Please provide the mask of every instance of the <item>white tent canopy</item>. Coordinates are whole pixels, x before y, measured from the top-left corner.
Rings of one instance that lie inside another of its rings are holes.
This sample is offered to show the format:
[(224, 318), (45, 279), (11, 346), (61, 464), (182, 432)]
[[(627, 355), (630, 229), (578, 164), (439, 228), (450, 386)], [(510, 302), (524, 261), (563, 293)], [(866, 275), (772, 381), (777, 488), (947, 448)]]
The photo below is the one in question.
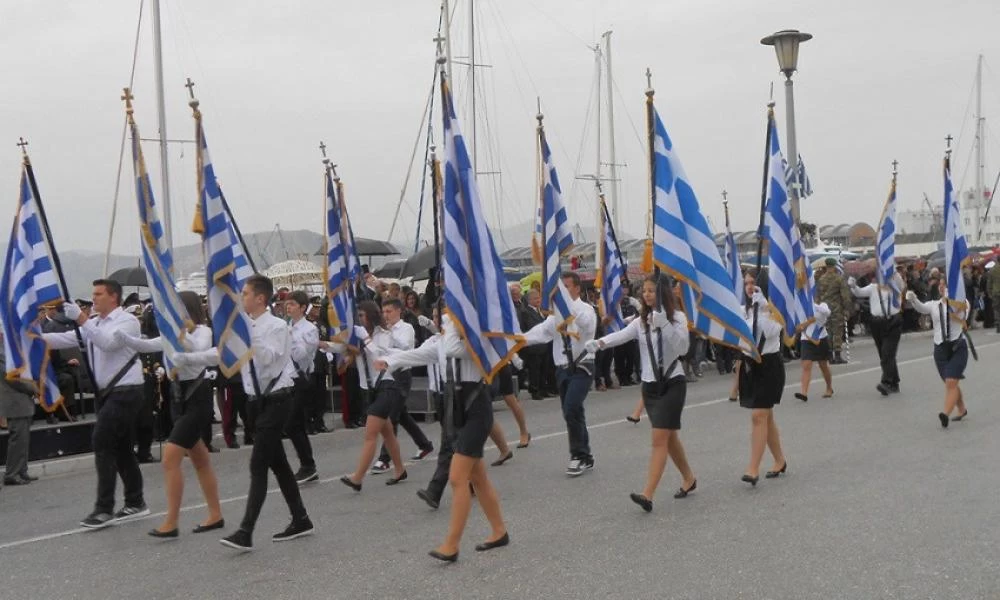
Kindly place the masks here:
[(322, 283), (322, 268), (310, 262), (299, 260), (289, 260), (272, 265), (262, 273), (271, 279), (276, 288), (284, 286), (295, 289), (304, 287), (308, 284)]

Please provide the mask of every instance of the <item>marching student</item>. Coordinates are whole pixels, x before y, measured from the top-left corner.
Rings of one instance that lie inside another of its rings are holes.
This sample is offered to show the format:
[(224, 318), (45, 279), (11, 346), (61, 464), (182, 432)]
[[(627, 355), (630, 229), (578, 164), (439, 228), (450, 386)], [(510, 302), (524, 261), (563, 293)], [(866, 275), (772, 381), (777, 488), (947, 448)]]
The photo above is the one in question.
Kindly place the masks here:
[(685, 452), (679, 437), (681, 418), (686, 396), (686, 380), (683, 366), (680, 362), (689, 349), (688, 321), (682, 311), (675, 310), (674, 297), (666, 278), (651, 276), (643, 282), (642, 297), (643, 303), (640, 316), (622, 329), (586, 344), (588, 351), (619, 346), (634, 341), (638, 342), (640, 357), (642, 388), (641, 394), (652, 429), (652, 450), (645, 487), (641, 494), (631, 493), (630, 498), (646, 512), (651, 512), (655, 493), (669, 457), (683, 477), (682, 485), (674, 497), (683, 498), (696, 489), (697, 481), (687, 461)]
[(449, 472), (449, 480), (453, 495), (451, 516), (447, 535), (443, 543), (428, 554), (443, 562), (454, 562), (458, 559), (460, 541), (470, 512), (473, 491), (490, 525), (491, 534), (486, 541), (476, 546), (476, 551), (486, 551), (509, 545), (510, 538), (503, 520), (498, 496), (488, 477), (483, 457), (484, 446), (493, 422), (492, 401), (490, 388), (483, 380), (468, 352), (461, 336), (448, 317), (442, 318), (443, 334), (432, 338), (418, 349), (388, 354), (375, 363), (376, 369), (390, 371), (439, 363), (440, 352), (457, 364), (456, 392), (453, 398), (452, 424), (455, 428), (454, 451)]
[(740, 405), (751, 410), (751, 449), (749, 466), (741, 479), (755, 487), (759, 479), (759, 469), (765, 448), (770, 449), (775, 465), (764, 476), (769, 479), (778, 477), (787, 472), (787, 461), (782, 450), (778, 428), (774, 419), (773, 407), (780, 402), (785, 382), (785, 371), (781, 353), (782, 325), (772, 318), (767, 301), (754, 279), (748, 276), (745, 285), (746, 296), (751, 298), (751, 306), (746, 309), (745, 320), (751, 326), (762, 361), (758, 363), (746, 356), (741, 362), (739, 394)]
[[(167, 500), (166, 516), (160, 526), (150, 531), (148, 535), (158, 538), (178, 538), (179, 514), (184, 485), (181, 463), (186, 453), (194, 466), (208, 509), (208, 517), (194, 529), (192, 533), (200, 533), (223, 528), (225, 524), (220, 505), (217, 479), (211, 464), (209, 451), (202, 437), (203, 428), (211, 425), (213, 414), (213, 401), (212, 384), (206, 376), (206, 369), (198, 366), (184, 366), (176, 369), (169, 387), (173, 426), (163, 452), (162, 463)], [(212, 348), (212, 331), (205, 323), (204, 312), (198, 294), (183, 290), (179, 295), (196, 329), (186, 334), (183, 343), (186, 351), (201, 352)], [(160, 338), (140, 339), (119, 330), (115, 332), (116, 341), (137, 352), (144, 353), (163, 352), (163, 346)]]
[(309, 310), (309, 301), (305, 292), (298, 290), (290, 293), (285, 300), (285, 312), (291, 320), (291, 361), (295, 371), (291, 405), (285, 427), (285, 433), (293, 444), (300, 462), (300, 468), (294, 476), (299, 485), (319, 480), (313, 453), (312, 446), (306, 431), (307, 413), (312, 408), (314, 391), (312, 372), (315, 365), (315, 357), (319, 344), (319, 332), (315, 325), (305, 318)]
[[(944, 411), (938, 414), (942, 428), (947, 428), (950, 421), (960, 421), (966, 417), (968, 413), (959, 384), (964, 375), (968, 360), (968, 346), (963, 336), (965, 319), (971, 308), (966, 300), (964, 310), (957, 310), (952, 317), (948, 313), (947, 284), (943, 275), (938, 285), (940, 299), (921, 302), (913, 291), (907, 291), (906, 298), (915, 310), (931, 317), (934, 331), (934, 343), (933, 356), (939, 375), (945, 386)], [(959, 413), (952, 419), (951, 414), (957, 408)]]
[[(869, 326), (880, 360), (882, 373), (880, 383), (875, 387), (884, 397), (892, 393), (898, 393), (900, 380), (897, 363), (897, 352), (902, 331), (901, 298), (888, 284), (880, 285), (876, 282), (858, 288), (854, 277), (848, 279), (848, 286), (852, 294), (858, 298), (868, 298), (871, 317)], [(899, 273), (893, 273), (893, 283), (902, 295), (905, 290), (905, 284)]]
[[(64, 303), (64, 314), (78, 325), (87, 349), (87, 353), (97, 385), (96, 398), (97, 419), (93, 432), (93, 444), (97, 477), (97, 498), (92, 512), (80, 523), (84, 527), (95, 529), (148, 515), (150, 511), (144, 500), (142, 475), (134, 449), (136, 419), (143, 401), (144, 380), (139, 355), (117, 340), (116, 330), (137, 338), (140, 334), (140, 322), (121, 308), (122, 286), (113, 280), (99, 279), (93, 282), (92, 309), (98, 316), (93, 319), (75, 303)], [(42, 334), (52, 350), (78, 348), (77, 336), (71, 331)], [(123, 479), (125, 506), (113, 515), (117, 476)]]
[(808, 391), (810, 386), (813, 362), (817, 363), (824, 379), (826, 387), (822, 398), (829, 398), (833, 396), (832, 375), (829, 365), (831, 350), (827, 331), (825, 326), (831, 313), (829, 307), (824, 303), (817, 304), (813, 303), (813, 308), (815, 320), (802, 333), (800, 347), (802, 365), (801, 392), (793, 394), (796, 398), (805, 402), (808, 401)]
[[(245, 391), (257, 408), (254, 439), (250, 463), (251, 480), (244, 516), (238, 529), (232, 534), (220, 540), (224, 546), (243, 551), (253, 551), (252, 535), (267, 494), (268, 470), (273, 471), (293, 519), (286, 529), (272, 536), (273, 541), (282, 542), (313, 534), (314, 528), (303, 503), (300, 491), (282, 444), (282, 435), (292, 403), (292, 392), (295, 370), (291, 360), (291, 333), (287, 323), (268, 311), (268, 304), (274, 293), (272, 281), (265, 276), (256, 274), (246, 279), (242, 293), (243, 309), (251, 318), (253, 358), (245, 362), (240, 371)], [(173, 360), (179, 366), (216, 366), (219, 358), (217, 349), (199, 353), (180, 353)]]
[(563, 415), (567, 425), (570, 455), (570, 461), (566, 471), (567, 475), (574, 477), (581, 475), (595, 466), (590, 446), (585, 414), (584, 403), (593, 381), (594, 355), (586, 350), (585, 344), (594, 338), (597, 324), (597, 315), (594, 309), (580, 297), (581, 287), (579, 274), (569, 271), (562, 274), (562, 281), (572, 300), (569, 307), (573, 318), (564, 331), (560, 328), (555, 315), (550, 315), (541, 323), (524, 333), (525, 344), (529, 346), (553, 342), (552, 356), (556, 367), (556, 374)]

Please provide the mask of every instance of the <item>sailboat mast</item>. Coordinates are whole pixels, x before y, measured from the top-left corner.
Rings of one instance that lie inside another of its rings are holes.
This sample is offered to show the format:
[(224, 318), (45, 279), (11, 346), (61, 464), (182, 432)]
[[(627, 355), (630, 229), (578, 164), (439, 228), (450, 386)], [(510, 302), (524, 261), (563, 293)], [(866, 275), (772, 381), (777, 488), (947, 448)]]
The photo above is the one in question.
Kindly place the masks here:
[(613, 228), (616, 232), (620, 231), (619, 213), (617, 187), (618, 180), (616, 159), (615, 140), (614, 115), (612, 65), (611, 38), (612, 31), (609, 30), (603, 34), (607, 68), (607, 79), (606, 83), (607, 93), (607, 111), (610, 177), (609, 187), (611, 206), (611, 215)]
[(983, 133), (982, 96), (982, 73), (983, 57), (980, 53), (977, 60), (976, 83), (976, 110), (975, 121), (976, 125), (975, 136), (976, 155), (974, 200), (972, 205), (975, 211), (975, 230), (970, 232), (970, 239), (973, 234), (979, 240), (979, 234), (983, 224), (980, 219), (981, 209), (984, 198), (984, 170), (983, 147)]
[[(594, 45), (595, 58), (596, 80), (595, 94), (596, 100), (595, 125), (596, 135), (596, 150), (595, 181), (599, 184), (602, 178), (602, 150), (601, 121), (601, 93), (602, 73), (603, 69), (600, 43)], [(598, 205), (596, 226), (595, 231), (600, 234), (602, 223), (602, 218), (600, 207)], [(597, 245), (595, 245), (595, 256), (597, 252)], [(594, 241), (599, 243), (599, 239)]]
[(163, 222), (165, 242), (168, 250), (173, 251), (171, 208), (169, 181), (167, 134), (165, 111), (164, 86), (161, 32), (160, 7), (160, 0), (151, 0), (151, 6), (153, 21), (154, 63), (157, 103), (161, 172), (161, 194), (163, 210)]
[(442, 5), (444, 29), (444, 46), (448, 76), (453, 78), (454, 74), (452, 64), (451, 37), (451, 13), (449, 0), (442, 0)]
[(477, 143), (476, 128), (476, 89), (475, 85), (476, 57), (475, 30), (475, 4), (474, 0), (469, 0), (469, 91), (471, 108), (470, 111), (471, 132), (470, 139), (471, 159), (473, 171), (473, 178), (477, 177), (478, 173)]

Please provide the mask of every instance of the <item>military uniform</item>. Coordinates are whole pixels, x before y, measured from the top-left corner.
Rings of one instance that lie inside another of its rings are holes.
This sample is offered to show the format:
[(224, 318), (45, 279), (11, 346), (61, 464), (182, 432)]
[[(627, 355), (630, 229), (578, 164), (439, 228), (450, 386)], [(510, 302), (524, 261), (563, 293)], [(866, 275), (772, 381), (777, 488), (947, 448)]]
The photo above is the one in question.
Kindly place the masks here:
[(986, 277), (987, 280), (986, 285), (989, 296), (992, 301), (992, 306), (996, 316), (996, 331), (1000, 334), (1000, 266), (994, 266), (988, 273)]
[(830, 335), (831, 344), (834, 355), (831, 364), (841, 364), (845, 362), (841, 356), (846, 321), (853, 303), (853, 297), (843, 275), (839, 273), (835, 267), (837, 259), (828, 259), (826, 271), (817, 282), (817, 303), (826, 303), (832, 312), (828, 320), (827, 329)]

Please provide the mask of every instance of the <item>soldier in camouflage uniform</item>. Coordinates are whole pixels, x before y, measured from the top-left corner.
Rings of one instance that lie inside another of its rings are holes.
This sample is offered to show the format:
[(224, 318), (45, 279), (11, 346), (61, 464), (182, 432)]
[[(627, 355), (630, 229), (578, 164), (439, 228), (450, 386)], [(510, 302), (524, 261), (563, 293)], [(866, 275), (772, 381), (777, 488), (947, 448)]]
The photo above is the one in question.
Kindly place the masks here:
[(816, 284), (816, 303), (826, 303), (830, 309), (831, 314), (827, 322), (827, 329), (830, 335), (833, 357), (830, 364), (843, 364), (847, 362), (841, 356), (846, 321), (853, 306), (853, 297), (843, 275), (839, 273), (836, 267), (837, 259), (831, 257), (826, 259), (826, 268)]

